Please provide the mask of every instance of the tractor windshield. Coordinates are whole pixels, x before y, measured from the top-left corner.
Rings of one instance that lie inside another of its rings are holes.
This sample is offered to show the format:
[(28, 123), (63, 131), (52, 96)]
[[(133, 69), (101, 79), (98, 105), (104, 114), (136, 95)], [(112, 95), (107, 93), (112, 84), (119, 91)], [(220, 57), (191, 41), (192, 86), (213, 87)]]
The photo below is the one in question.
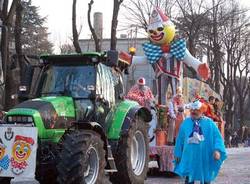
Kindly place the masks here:
[(64, 66), (66, 65), (60, 66), (61, 65), (57, 66), (50, 66), (50, 67), (45, 73), (41, 93), (43, 96), (58, 95), (72, 96), (74, 98), (89, 98), (90, 95), (95, 89), (96, 76), (95, 67), (90, 65), (72, 66)]

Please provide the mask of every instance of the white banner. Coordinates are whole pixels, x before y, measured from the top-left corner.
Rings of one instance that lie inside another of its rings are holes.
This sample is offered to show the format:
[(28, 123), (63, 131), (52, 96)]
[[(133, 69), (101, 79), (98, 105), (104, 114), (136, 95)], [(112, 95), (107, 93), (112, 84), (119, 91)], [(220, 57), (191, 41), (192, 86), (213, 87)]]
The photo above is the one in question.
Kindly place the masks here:
[(38, 134), (36, 127), (0, 127), (0, 177), (22, 177), (33, 178), (35, 177), (36, 163), (37, 141)]

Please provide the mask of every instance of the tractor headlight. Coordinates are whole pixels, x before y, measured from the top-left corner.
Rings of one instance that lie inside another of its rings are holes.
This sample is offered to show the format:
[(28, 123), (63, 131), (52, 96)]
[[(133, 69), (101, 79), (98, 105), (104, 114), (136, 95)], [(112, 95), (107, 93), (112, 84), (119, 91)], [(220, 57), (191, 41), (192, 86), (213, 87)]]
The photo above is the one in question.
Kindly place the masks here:
[(22, 122), (22, 117), (21, 116), (17, 116), (17, 122)]
[(27, 91), (27, 86), (22, 85), (24, 86), (19, 86), (19, 91), (23, 92)]
[(98, 58), (94, 57), (92, 58), (91, 58), (93, 63), (97, 63), (98, 62)]
[[(17, 121), (17, 117), (15, 116), (10, 117), (12, 118), (12, 122), (16, 122)], [(10, 120), (10, 122), (11, 122), (11, 121)]]
[(21, 119), (22, 117), (22, 122), (27, 122), (28, 121), (28, 117), (26, 116), (22, 116)]
[(8, 117), (8, 122), (12, 122), (12, 120), (13, 120), (11, 116)]
[(33, 122), (33, 121), (32, 117), (28, 117), (27, 122)]
[(22, 115), (20, 116), (21, 115), (17, 116), (13, 115), (15, 116), (11, 115), (13, 116), (8, 116), (7, 119), (8, 122), (13, 123), (25, 123), (23, 124), (28, 123), (33, 123), (33, 117), (31, 116), (23, 116)]

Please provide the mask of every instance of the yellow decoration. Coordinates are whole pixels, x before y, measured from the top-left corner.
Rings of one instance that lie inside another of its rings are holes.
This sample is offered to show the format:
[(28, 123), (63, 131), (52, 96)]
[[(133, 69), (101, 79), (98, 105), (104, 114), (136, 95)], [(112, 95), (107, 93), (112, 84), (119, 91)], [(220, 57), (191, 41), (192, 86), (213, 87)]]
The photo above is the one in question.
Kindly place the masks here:
[(129, 48), (129, 52), (132, 56), (133, 55), (136, 53), (136, 48), (132, 47)]

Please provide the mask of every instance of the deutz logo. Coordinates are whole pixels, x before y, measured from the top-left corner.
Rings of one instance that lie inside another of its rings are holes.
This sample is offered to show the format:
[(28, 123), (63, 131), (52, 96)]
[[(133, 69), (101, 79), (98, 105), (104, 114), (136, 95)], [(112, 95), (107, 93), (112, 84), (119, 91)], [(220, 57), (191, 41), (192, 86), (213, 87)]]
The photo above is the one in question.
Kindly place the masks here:
[(5, 139), (9, 141), (13, 138), (14, 134), (14, 132), (13, 132), (11, 127), (8, 127), (6, 132), (5, 130)]

